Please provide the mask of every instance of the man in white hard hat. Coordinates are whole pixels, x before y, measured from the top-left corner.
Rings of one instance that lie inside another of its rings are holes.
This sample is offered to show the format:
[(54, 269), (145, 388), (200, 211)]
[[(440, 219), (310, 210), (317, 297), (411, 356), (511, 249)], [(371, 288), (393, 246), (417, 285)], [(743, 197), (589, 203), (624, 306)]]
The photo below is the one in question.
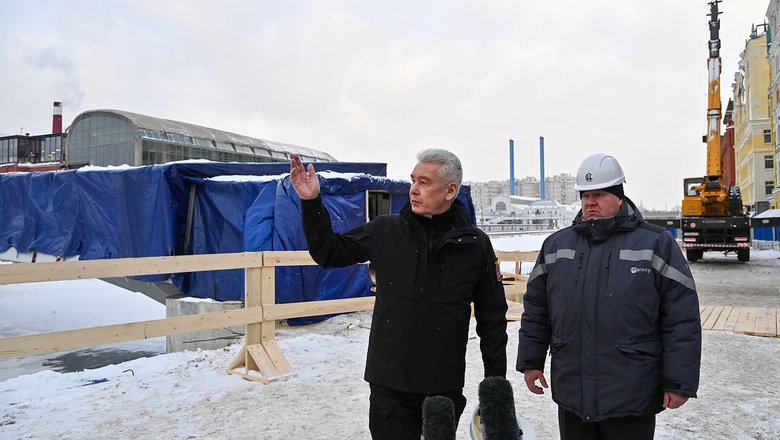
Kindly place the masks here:
[(534, 268), (529, 277), (524, 303), (516, 368), (522, 372), (529, 391), (542, 395), (547, 382), (543, 371), (548, 348), (551, 356), (552, 397), (559, 407), (559, 426), (561, 439), (653, 439), (656, 414), (666, 408), (678, 408), (697, 393), (701, 352), (701, 333), (698, 302), (694, 281), (683, 255), (671, 234), (661, 228), (646, 223), (636, 206), (624, 193), (625, 176), (614, 156), (596, 154), (585, 158), (577, 173), (575, 188), (581, 193), (581, 208), (572, 225), (553, 234), (545, 240)]

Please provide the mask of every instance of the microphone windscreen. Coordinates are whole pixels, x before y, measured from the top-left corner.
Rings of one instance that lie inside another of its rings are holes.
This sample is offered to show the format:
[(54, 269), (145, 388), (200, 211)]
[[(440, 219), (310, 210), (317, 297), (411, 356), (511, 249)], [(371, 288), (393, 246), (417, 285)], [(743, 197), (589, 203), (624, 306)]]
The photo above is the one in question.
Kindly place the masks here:
[(484, 437), (488, 440), (516, 440), (520, 437), (520, 433), (516, 415), (512, 387), (509, 381), (501, 377), (487, 377), (479, 385), (478, 392), (481, 423), (483, 427)]
[(423, 438), (426, 440), (456, 440), (456, 430), (454, 410), (454, 403), (450, 398), (442, 396), (430, 396), (425, 398), (422, 408), (423, 428)]

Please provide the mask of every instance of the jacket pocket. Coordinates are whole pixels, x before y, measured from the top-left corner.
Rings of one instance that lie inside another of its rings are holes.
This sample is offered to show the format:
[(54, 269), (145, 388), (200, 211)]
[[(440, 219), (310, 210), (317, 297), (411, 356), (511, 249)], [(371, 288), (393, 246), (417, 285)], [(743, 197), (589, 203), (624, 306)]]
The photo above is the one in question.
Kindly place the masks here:
[(554, 355), (560, 352), (567, 343), (568, 341), (564, 339), (558, 337), (554, 335), (551, 335), (550, 348), (550, 355)]
[(617, 343), (617, 349), (622, 352), (631, 355), (648, 356), (654, 358), (660, 358), (662, 351), (661, 340), (652, 340), (648, 341), (631, 343)]

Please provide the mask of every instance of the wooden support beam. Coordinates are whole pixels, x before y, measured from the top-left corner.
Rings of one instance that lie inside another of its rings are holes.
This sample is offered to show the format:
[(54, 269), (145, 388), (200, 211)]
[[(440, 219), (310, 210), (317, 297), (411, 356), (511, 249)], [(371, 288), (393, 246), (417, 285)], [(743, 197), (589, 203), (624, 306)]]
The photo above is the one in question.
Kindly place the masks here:
[(231, 310), (202, 314), (181, 316), (155, 320), (110, 325), (70, 330), (0, 338), (0, 358), (70, 350), (100, 345), (166, 336), (222, 327), (228, 327), (262, 320), (262, 307), (253, 307), (236, 310)]
[[(270, 320), (262, 316), (258, 322), (246, 324), (245, 345), (237, 357), (228, 368), (228, 373), (236, 375), (248, 380), (258, 381), (266, 384), (272, 381), (294, 376), (287, 360), (275, 341), (275, 320)], [(273, 306), (275, 302), (275, 266), (255, 268), (247, 268), (245, 272), (245, 301), (246, 307), (260, 307)]]

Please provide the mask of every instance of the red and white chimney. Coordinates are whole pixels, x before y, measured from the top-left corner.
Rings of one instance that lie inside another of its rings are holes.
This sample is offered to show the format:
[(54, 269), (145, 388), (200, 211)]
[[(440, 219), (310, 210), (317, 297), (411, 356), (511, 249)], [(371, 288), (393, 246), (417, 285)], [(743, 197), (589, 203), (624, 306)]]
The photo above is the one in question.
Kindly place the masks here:
[(52, 134), (58, 134), (62, 133), (62, 111), (61, 102), (55, 101), (53, 104)]

